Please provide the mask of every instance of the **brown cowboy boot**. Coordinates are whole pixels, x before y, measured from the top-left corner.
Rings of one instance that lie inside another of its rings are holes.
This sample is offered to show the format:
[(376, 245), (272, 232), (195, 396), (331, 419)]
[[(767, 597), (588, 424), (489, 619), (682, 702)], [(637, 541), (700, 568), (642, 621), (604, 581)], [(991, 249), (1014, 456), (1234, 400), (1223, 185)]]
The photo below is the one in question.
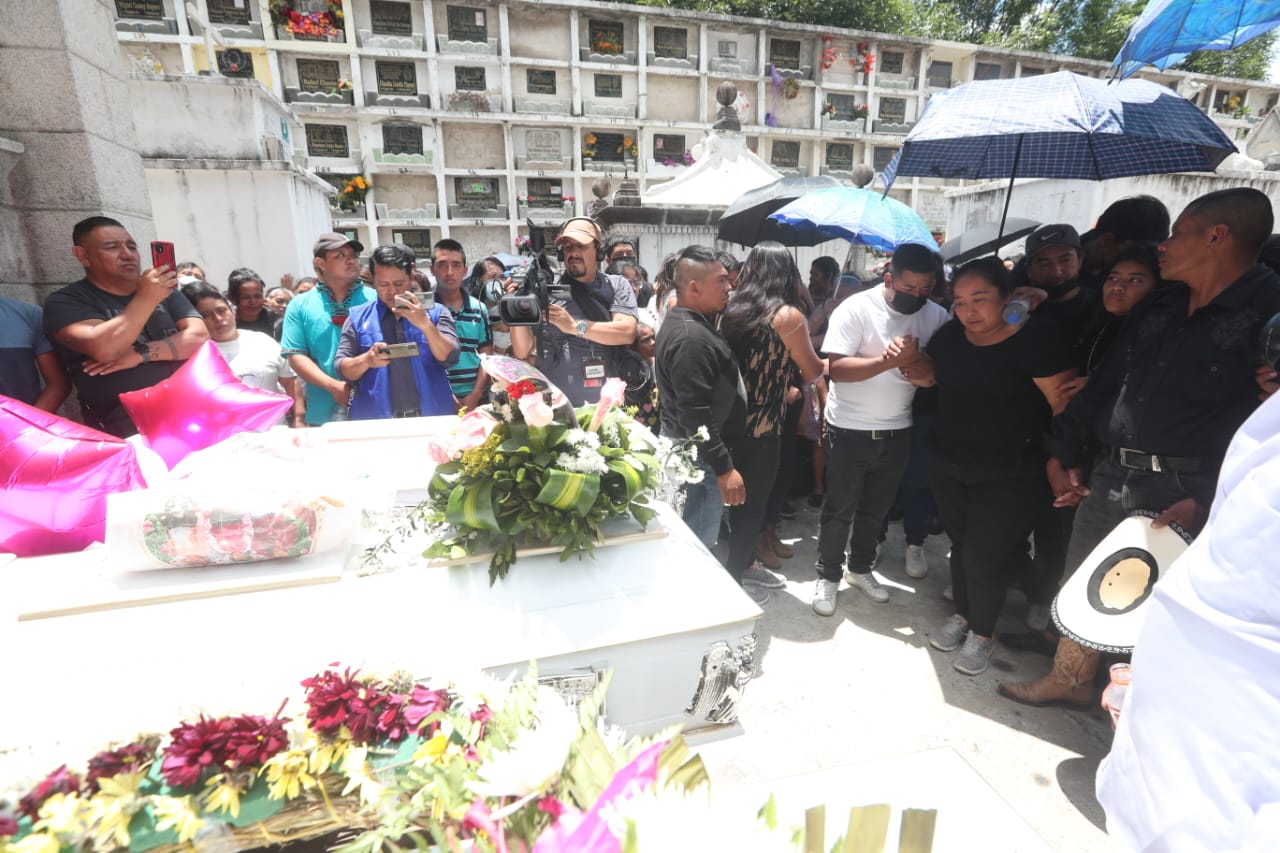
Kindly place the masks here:
[(770, 569), (775, 571), (781, 568), (781, 561), (771, 546), (771, 540), (767, 530), (761, 532), (757, 537), (755, 545), (755, 550), (757, 558), (761, 564)]
[(784, 559), (788, 559), (794, 556), (794, 549), (779, 539), (776, 525), (772, 525), (766, 528), (765, 534), (768, 538), (772, 552), (778, 557)]
[(1060, 705), (1075, 707), (1086, 707), (1093, 702), (1093, 679), (1101, 656), (1098, 652), (1084, 647), (1064, 636), (1059, 642), (1050, 673), (1038, 681), (998, 684), (998, 691), (1001, 695), (1023, 704), (1035, 706)]

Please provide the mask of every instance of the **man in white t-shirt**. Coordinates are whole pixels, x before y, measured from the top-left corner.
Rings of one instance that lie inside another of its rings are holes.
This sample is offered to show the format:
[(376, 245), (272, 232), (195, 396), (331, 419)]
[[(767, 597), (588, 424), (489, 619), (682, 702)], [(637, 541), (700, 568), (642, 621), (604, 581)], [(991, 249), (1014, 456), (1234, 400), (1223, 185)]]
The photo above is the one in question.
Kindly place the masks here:
[[(937, 329), (948, 320), (947, 312), (928, 298), (940, 279), (941, 261), (931, 248), (910, 243), (896, 249), (883, 285), (849, 297), (832, 314), (823, 346), (828, 355), (830, 385), (825, 414), (827, 488), (820, 519), (816, 584), (811, 606), (819, 616), (833, 615), (841, 576), (877, 603), (888, 602), (889, 595), (871, 573), (878, 534), (899, 486), (911, 450), (911, 404), (917, 387), (933, 384), (932, 364), (922, 350)], [(843, 574), (847, 549), (848, 574)]]

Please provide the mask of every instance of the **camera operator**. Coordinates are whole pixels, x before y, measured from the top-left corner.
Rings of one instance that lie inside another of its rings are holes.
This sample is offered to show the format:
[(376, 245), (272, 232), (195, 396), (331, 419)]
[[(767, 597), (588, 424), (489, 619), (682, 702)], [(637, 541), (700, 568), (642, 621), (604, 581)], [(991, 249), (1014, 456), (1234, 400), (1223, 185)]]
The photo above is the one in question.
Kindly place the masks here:
[(519, 358), (529, 358), (576, 405), (597, 401), (606, 376), (619, 376), (627, 358), (625, 351), (635, 339), (637, 311), (635, 297), (630, 284), (622, 276), (606, 276), (597, 270), (602, 247), (602, 234), (598, 225), (590, 218), (578, 217), (565, 222), (556, 240), (557, 249), (564, 264), (564, 272), (557, 275), (546, 289), (547, 296), (541, 321), (534, 326), (512, 326), (512, 354)]

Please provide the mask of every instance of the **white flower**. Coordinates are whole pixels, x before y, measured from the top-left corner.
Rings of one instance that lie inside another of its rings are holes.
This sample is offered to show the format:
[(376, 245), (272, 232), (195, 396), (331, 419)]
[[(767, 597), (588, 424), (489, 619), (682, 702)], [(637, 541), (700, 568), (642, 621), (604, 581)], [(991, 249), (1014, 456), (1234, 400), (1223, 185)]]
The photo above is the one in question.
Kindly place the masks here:
[(576, 447), (587, 446), (593, 448), (600, 447), (600, 437), (595, 433), (578, 428), (569, 431), (566, 437), (568, 441)]
[(497, 753), (484, 763), (479, 771), (484, 780), (471, 780), (467, 785), (480, 796), (523, 796), (541, 790), (545, 783), (562, 769), (579, 731), (578, 716), (551, 687), (539, 686), (537, 693), (537, 721), (534, 728), (518, 732), (508, 751)]
[(604, 457), (596, 450), (588, 446), (579, 446), (574, 453), (561, 453), (557, 455), (556, 466), (566, 471), (588, 474), (602, 474), (607, 473), (608, 467)]

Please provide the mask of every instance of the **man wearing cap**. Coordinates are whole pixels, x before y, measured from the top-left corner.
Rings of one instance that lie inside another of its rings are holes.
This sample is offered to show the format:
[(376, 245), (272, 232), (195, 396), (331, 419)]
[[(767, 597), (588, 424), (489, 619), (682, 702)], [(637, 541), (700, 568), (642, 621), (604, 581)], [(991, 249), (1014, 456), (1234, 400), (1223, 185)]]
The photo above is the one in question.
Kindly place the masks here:
[(358, 281), (360, 270), (359, 253), (363, 251), (362, 244), (339, 233), (329, 232), (319, 236), (313, 247), (313, 262), (317, 280), (315, 288), (295, 297), (287, 307), (281, 333), (281, 347), (295, 373), (306, 383), (306, 392), (299, 405), (295, 405), (295, 425), (320, 426), (334, 419), (346, 417), (351, 385), (340, 376), (334, 365), (342, 329), (352, 308), (375, 300), (375, 292)]
[[(1153, 292), (1135, 308), (1111, 355), (1053, 423), (1047, 473), (1057, 506), (1077, 506), (1066, 563), (1073, 571), (1122, 519), (1139, 509), (1159, 513), (1155, 526), (1176, 523), (1193, 534), (1200, 527), (1214, 497), (1220, 465), (1232, 435), (1258, 405), (1258, 340), (1261, 327), (1280, 310), (1280, 276), (1255, 261), (1274, 221), (1269, 197), (1255, 189), (1239, 188), (1212, 192), (1191, 202), (1174, 223), (1170, 237), (1159, 246), (1161, 276), (1172, 283)], [(1067, 638), (1058, 641), (1052, 672), (1039, 681), (999, 685), (1001, 694), (1025, 704), (1089, 705), (1099, 654)], [(1095, 463), (1086, 488), (1081, 467), (1091, 459)]]
[(1115, 259), (1125, 249), (1141, 245), (1153, 245), (1162, 242), (1168, 237), (1170, 218), (1168, 210), (1161, 201), (1148, 194), (1123, 198), (1113, 203), (1100, 215), (1094, 228), (1081, 235), (1083, 258), (1081, 282), (1085, 288), (1100, 290)]
[(177, 289), (177, 273), (165, 265), (142, 272), (137, 243), (120, 222), (101, 215), (79, 221), (73, 228), (73, 254), (85, 270), (84, 278), (50, 294), (44, 305), (43, 326), (47, 337), (53, 342), (78, 393), (82, 417), (87, 426), (123, 438), (138, 432), (119, 399), (120, 394), (154, 386), (171, 376), (209, 338), (204, 323), (190, 302)]
[(597, 224), (589, 218), (579, 217), (567, 221), (555, 242), (564, 262), (564, 272), (556, 277), (554, 284), (568, 287), (567, 299), (552, 299), (541, 323), (534, 327), (512, 327), (512, 351), (517, 358), (529, 358), (576, 405), (597, 401), (606, 377), (618, 375), (624, 350), (634, 341), (638, 314), (634, 291), (623, 276), (606, 276), (598, 271), (598, 261), (602, 248), (602, 234)]

